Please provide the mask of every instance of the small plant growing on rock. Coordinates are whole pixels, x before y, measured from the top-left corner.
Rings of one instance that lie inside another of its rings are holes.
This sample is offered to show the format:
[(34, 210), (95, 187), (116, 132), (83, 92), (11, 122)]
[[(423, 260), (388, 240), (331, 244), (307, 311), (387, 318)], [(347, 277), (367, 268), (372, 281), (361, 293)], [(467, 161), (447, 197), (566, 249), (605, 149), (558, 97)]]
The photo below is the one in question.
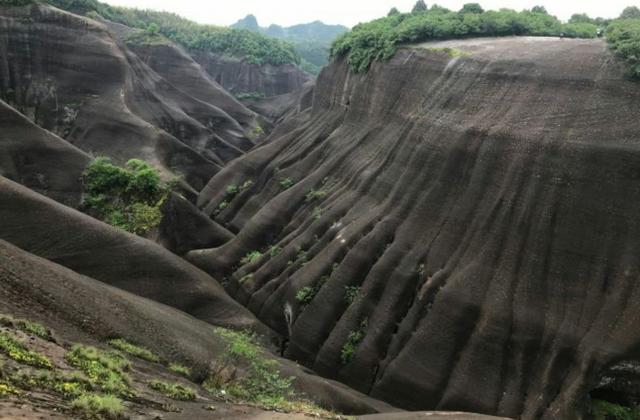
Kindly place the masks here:
[(314, 289), (311, 287), (304, 287), (297, 292), (295, 297), (298, 302), (304, 305), (306, 305), (310, 303), (313, 299), (315, 295), (314, 294)]
[(123, 339), (113, 339), (108, 342), (111, 346), (119, 350), (139, 358), (152, 362), (159, 362), (160, 358), (156, 355), (147, 349), (130, 343)]
[(87, 418), (104, 419), (116, 420), (123, 418), (125, 410), (121, 400), (113, 395), (107, 395), (87, 394), (79, 397), (72, 402), (72, 409)]
[(341, 352), (340, 357), (342, 364), (347, 364), (351, 362), (360, 344), (365, 337), (366, 333), (365, 331), (367, 327), (368, 323), (367, 318), (361, 322), (358, 330), (350, 332), (345, 343), (342, 348)]
[(262, 252), (255, 250), (250, 252), (247, 255), (241, 259), (240, 263), (243, 265), (255, 262), (259, 260), (262, 256)]
[(361, 288), (358, 286), (346, 286), (345, 289), (345, 301), (350, 305), (356, 301), (360, 296)]
[(169, 383), (157, 380), (153, 380), (149, 382), (149, 387), (172, 399), (182, 401), (190, 401), (195, 400), (196, 396), (195, 391), (191, 388), (178, 383)]
[(128, 397), (132, 395), (129, 385), (130, 380), (125, 371), (130, 369), (130, 365), (129, 361), (117, 353), (101, 351), (93, 347), (80, 345), (75, 345), (65, 356), (68, 363), (72, 366), (82, 371), (92, 382), (96, 388), (106, 393), (119, 395), (124, 397)]
[(308, 202), (315, 201), (313, 200), (324, 198), (327, 194), (327, 192), (323, 190), (317, 190), (311, 189), (305, 196), (305, 201)]
[(191, 375), (191, 371), (189, 368), (182, 365), (175, 363), (173, 363), (169, 365), (168, 369), (172, 372), (183, 376), (188, 377)]
[(280, 187), (284, 190), (286, 190), (292, 187), (296, 183), (290, 178), (283, 178), (279, 183)]

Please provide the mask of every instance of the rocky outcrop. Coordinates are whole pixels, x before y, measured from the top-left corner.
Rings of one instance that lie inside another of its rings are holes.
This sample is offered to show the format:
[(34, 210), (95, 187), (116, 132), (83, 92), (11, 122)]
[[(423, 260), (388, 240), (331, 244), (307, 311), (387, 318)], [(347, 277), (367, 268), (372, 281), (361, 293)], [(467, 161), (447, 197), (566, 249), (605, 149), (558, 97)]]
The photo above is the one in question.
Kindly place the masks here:
[(296, 66), (289, 64), (277, 66), (268, 64), (262, 65), (253, 64), (246, 60), (229, 57), (224, 57), (208, 52), (193, 51), (192, 54), (194, 58), (214, 80), (230, 92), (235, 94), (256, 92), (268, 96), (282, 95), (300, 90), (305, 83), (313, 78)]
[[(195, 69), (179, 84), (172, 83), (157, 73), (127, 48), (105, 24), (42, 5), (21, 7), (0, 7), (0, 97), (41, 127), (65, 139), (87, 153), (110, 156), (119, 164), (131, 158), (142, 158), (169, 173), (180, 173), (198, 191), (224, 163), (241, 155), (253, 145), (245, 133), (245, 127), (251, 127), (252, 112), (231, 99), (205, 78), (193, 76)], [(242, 125), (217, 104), (243, 117)], [(192, 92), (202, 90), (202, 95), (193, 97)], [(194, 62), (183, 62), (185, 69)]]
[[(603, 41), (513, 38), (445, 42), (404, 49), (387, 63), (375, 63), (366, 75), (354, 75), (343, 60), (322, 71), (315, 90), (312, 111), (295, 116), (276, 129), (267, 142), (218, 173), (200, 194), (199, 207), (238, 234), (232, 241), (215, 249), (190, 252), (187, 258), (211, 273), (231, 278), (228, 290), (266, 323), (290, 339), (286, 354), (324, 374), (404, 408), (458, 410), (529, 419), (579, 418), (586, 410), (590, 392), (617, 360), (639, 360), (640, 338), (637, 310), (640, 300), (640, 240), (638, 172), (640, 165), (640, 86), (623, 78), (623, 71)], [(228, 184), (241, 185), (251, 179), (252, 185), (219, 210)], [(262, 252), (261, 258), (242, 259), (254, 249)]]
[[(122, 337), (151, 349), (165, 360), (181, 361), (191, 368), (192, 376), (202, 381), (210, 373), (212, 362), (224, 356), (229, 344), (213, 331), (211, 325), (189, 316), (175, 309), (110, 286), (28, 253), (0, 239), (0, 309), (4, 315), (8, 313), (39, 320), (62, 335), (64, 340), (103, 341), (117, 337)], [(341, 384), (321, 378), (293, 363), (270, 356), (285, 376), (294, 375), (296, 390), (329, 408), (339, 409), (344, 412), (358, 414), (397, 411), (388, 405), (356, 392)], [(220, 418), (201, 409), (195, 416), (199, 418)], [(147, 412), (139, 412), (140, 418), (155, 418)], [(154, 368), (149, 365), (145, 370)]]
[(179, 309), (195, 317), (213, 324), (241, 328), (249, 328), (269, 333), (247, 310), (230, 298), (214, 279), (190, 264), (154, 243), (98, 221), (84, 214), (53, 201), (0, 176), (0, 238), (31, 253), (115, 287)]

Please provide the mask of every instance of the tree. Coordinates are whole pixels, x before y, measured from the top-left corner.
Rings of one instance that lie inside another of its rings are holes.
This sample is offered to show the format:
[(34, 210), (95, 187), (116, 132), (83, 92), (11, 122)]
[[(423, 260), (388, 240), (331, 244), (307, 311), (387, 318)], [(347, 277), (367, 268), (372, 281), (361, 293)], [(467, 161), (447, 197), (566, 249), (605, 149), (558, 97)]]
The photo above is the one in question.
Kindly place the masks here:
[(147, 33), (154, 35), (158, 34), (159, 30), (159, 26), (155, 23), (154, 24), (153, 22), (149, 24), (147, 28)]
[(468, 4), (464, 4), (464, 5), (460, 11), (460, 13), (464, 14), (471, 13), (476, 14), (480, 14), (484, 13), (484, 9), (482, 8), (480, 4), (476, 3), (466, 3)]
[(634, 6), (630, 6), (626, 8), (625, 8), (622, 13), (620, 17), (620, 18), (625, 19), (633, 19), (640, 18), (640, 10), (638, 7)]
[(395, 7), (394, 7), (392, 8), (391, 8), (387, 15), (388, 16), (393, 16), (398, 15), (400, 14), (399, 10)]
[(413, 7), (412, 12), (413, 13), (422, 13), (427, 11), (428, 9), (426, 3), (425, 4), (424, 0), (418, 0)]
[(584, 13), (580, 14), (573, 14), (570, 19), (568, 23), (595, 23), (595, 19), (590, 18), (587, 14)]
[(545, 7), (543, 6), (536, 6), (532, 8), (532, 11), (533, 13), (546, 14), (548, 15), (548, 13)]

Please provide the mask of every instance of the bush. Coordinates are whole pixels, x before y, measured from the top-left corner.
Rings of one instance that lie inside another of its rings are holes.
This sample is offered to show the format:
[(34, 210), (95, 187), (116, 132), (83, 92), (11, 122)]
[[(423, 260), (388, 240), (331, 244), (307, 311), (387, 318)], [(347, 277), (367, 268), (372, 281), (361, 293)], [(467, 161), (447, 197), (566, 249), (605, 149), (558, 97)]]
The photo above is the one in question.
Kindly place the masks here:
[(387, 60), (395, 54), (399, 45), (418, 43), (435, 40), (470, 37), (523, 35), (538, 36), (557, 36), (563, 33), (570, 37), (596, 37), (597, 29), (593, 23), (585, 23), (565, 25), (560, 20), (541, 9), (518, 12), (507, 9), (496, 11), (485, 11), (477, 4), (466, 4), (461, 11), (457, 12), (434, 6), (430, 10), (407, 14), (394, 14), (366, 23), (357, 25), (349, 32), (335, 40), (330, 53), (335, 57), (346, 57), (352, 69), (356, 72), (366, 72), (374, 60)]
[(347, 364), (351, 362), (360, 344), (363, 340), (365, 338), (368, 322), (366, 319), (361, 322), (358, 330), (350, 332), (348, 336), (346, 341), (342, 347), (340, 357), (342, 364)]
[(255, 250), (250, 252), (244, 257), (240, 260), (241, 265), (252, 263), (257, 261), (261, 258), (263, 254), (259, 251)]
[(188, 378), (191, 374), (191, 370), (189, 368), (182, 365), (175, 363), (171, 363), (168, 368), (171, 372), (182, 375)]
[(112, 164), (109, 158), (99, 157), (90, 163), (85, 172), (85, 196), (84, 205), (88, 213), (112, 225), (136, 234), (141, 235), (158, 226), (162, 220), (161, 207), (170, 191), (170, 186), (161, 181), (159, 171), (143, 161), (136, 159), (129, 160), (124, 168)]
[(181, 384), (177, 383), (169, 383), (157, 380), (152, 380), (154, 381), (149, 382), (149, 387), (172, 399), (182, 401), (191, 401), (196, 399), (196, 394), (194, 390)]
[(640, 78), (640, 19), (622, 19), (614, 21), (610, 24), (607, 30), (607, 40), (611, 48), (620, 54), (626, 61), (630, 68), (631, 77)]
[(294, 181), (290, 178), (285, 178), (281, 180), (280, 180), (279, 184), (282, 189), (285, 190), (289, 189), (290, 188), (294, 185), (295, 185), (295, 181)]
[(99, 350), (93, 347), (80, 345), (75, 345), (70, 352), (66, 353), (66, 360), (72, 366), (82, 371), (91, 381), (94, 387), (106, 393), (128, 397), (132, 394), (129, 386), (130, 380), (124, 371), (130, 369), (130, 363), (125, 358), (118, 354)]
[(112, 395), (107, 395), (87, 394), (79, 397), (72, 402), (72, 408), (84, 416), (88, 418), (103, 419), (101, 418), (112, 419), (119, 419), (124, 417), (124, 407), (120, 399)]
[(640, 419), (640, 408), (635, 408), (627, 407), (606, 401), (600, 400), (594, 400), (592, 403), (592, 409), (591, 409), (594, 420), (636, 420)]

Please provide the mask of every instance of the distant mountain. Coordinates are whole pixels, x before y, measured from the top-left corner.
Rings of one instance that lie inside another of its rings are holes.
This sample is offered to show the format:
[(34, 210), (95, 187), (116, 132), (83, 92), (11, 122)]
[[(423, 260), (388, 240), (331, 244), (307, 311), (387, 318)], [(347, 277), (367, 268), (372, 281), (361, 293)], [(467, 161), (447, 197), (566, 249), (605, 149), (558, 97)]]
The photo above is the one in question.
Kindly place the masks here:
[(265, 34), (277, 38), (291, 42), (300, 56), (307, 62), (303, 66), (306, 70), (315, 74), (319, 72), (320, 68), (328, 63), (329, 55), (329, 49), (333, 40), (350, 29), (341, 25), (329, 25), (319, 21), (287, 27), (273, 24), (265, 28), (260, 26), (255, 16), (250, 14), (245, 17), (234, 24), (230, 26), (237, 29), (244, 29)]

